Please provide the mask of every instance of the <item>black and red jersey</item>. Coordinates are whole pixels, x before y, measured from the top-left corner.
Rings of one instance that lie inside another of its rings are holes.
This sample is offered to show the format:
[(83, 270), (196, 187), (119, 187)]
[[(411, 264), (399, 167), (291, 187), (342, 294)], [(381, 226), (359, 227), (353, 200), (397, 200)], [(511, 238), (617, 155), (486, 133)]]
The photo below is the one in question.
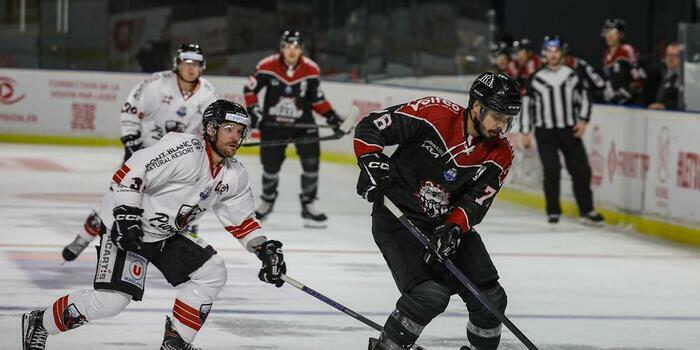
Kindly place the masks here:
[(357, 124), (355, 131), (354, 148), (357, 156), (373, 152), (381, 152), (386, 146), (399, 145), (390, 160), (391, 185), (385, 194), (415, 223), (427, 230), (445, 222), (458, 224), (465, 232), (481, 221), (488, 210), (496, 193), (500, 190), (513, 161), (513, 149), (505, 135), (481, 142), (467, 133), (463, 107), (445, 99), (431, 96), (371, 113)]
[(295, 66), (287, 66), (283, 61), (282, 54), (276, 53), (260, 61), (256, 67), (256, 72), (250, 76), (250, 81), (244, 88), (244, 96), (247, 108), (259, 103), (257, 94), (266, 87), (263, 109), (264, 119), (278, 123), (294, 123), (301, 120), (306, 123), (313, 122), (312, 109), (320, 114), (325, 115), (332, 110), (330, 103), (326, 100), (320, 86), (320, 70), (317, 63), (302, 55)]
[(603, 59), (603, 77), (606, 82), (606, 87), (610, 92), (605, 95), (606, 102), (623, 104), (628, 102), (634, 98), (631, 86), (632, 82), (641, 78), (638, 70), (637, 59), (638, 54), (634, 48), (628, 44), (622, 44), (614, 50), (607, 49), (604, 54)]

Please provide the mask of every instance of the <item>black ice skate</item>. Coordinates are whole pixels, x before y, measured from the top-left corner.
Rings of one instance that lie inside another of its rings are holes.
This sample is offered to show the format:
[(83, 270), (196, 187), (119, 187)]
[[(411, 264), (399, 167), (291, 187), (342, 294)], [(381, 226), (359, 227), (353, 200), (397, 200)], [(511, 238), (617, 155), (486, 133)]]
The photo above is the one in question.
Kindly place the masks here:
[(380, 350), (379, 343), (378, 339), (370, 337), (369, 340), (368, 350)]
[(560, 215), (558, 214), (552, 214), (548, 215), (548, 223), (551, 224), (558, 224), (560, 220)]
[(327, 227), (327, 217), (324, 213), (317, 209), (315, 205), (316, 199), (312, 198), (310, 199), (301, 195), (300, 194), (300, 198), (302, 207), (302, 211), (301, 215), (304, 221), (304, 227), (311, 228), (323, 228)]
[(581, 216), (580, 221), (581, 224), (593, 226), (598, 227), (602, 227), (604, 224), (604, 219), (602, 215), (595, 211), (591, 211)]
[(29, 313), (23, 314), (22, 321), (22, 340), (23, 350), (44, 350), (48, 334), (42, 324), (44, 311), (42, 310), (36, 310)]
[(68, 261), (72, 261), (76, 259), (89, 244), (91, 242), (86, 240), (79, 235), (77, 235), (73, 242), (64, 247), (62, 254), (64, 260)]
[(172, 323), (170, 317), (166, 316), (165, 330), (164, 339), (161, 346), (160, 350), (202, 350), (201, 348), (197, 348), (188, 343), (182, 339), (178, 332), (173, 328)]
[(270, 197), (263, 195), (260, 197), (261, 201), (255, 211), (255, 215), (258, 220), (262, 221), (266, 220), (273, 210), (275, 202), (277, 197), (277, 193)]

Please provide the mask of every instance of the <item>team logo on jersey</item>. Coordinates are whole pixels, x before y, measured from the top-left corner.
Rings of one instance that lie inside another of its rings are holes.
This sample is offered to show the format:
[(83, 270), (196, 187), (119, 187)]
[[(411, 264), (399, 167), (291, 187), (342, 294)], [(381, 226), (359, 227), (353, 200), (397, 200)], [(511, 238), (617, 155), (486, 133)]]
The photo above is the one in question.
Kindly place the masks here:
[(175, 225), (177, 229), (181, 231), (187, 227), (191, 222), (195, 220), (198, 215), (207, 209), (202, 209), (199, 205), (191, 206), (183, 204), (180, 208), (176, 216), (175, 221)]
[(201, 200), (206, 200), (209, 196), (212, 189), (212, 186), (209, 186), (205, 188), (205, 190), (199, 193), (199, 196)]
[(443, 174), (444, 179), (449, 182), (453, 182), (456, 180), (457, 174), (457, 169), (453, 168), (451, 168), (444, 171)]
[(163, 95), (162, 103), (170, 105), (173, 99), (173, 96), (171, 95), (165, 95), (164, 97)]
[(419, 190), (415, 194), (420, 201), (421, 208), (429, 217), (434, 218), (440, 217), (448, 213), (450, 209), (450, 195), (440, 184), (434, 183), (431, 181), (424, 181)]
[(222, 194), (228, 191), (229, 187), (229, 185), (227, 184), (225, 184), (221, 181), (219, 181), (215, 188), (215, 191), (220, 194)]
[(292, 92), (292, 87), (287, 85), (284, 90), (285, 94), (290, 95)]
[(281, 97), (278, 103), (269, 109), (269, 114), (283, 119), (293, 119), (291, 120), (299, 119), (303, 114), (303, 110), (299, 109), (296, 104), (296, 99), (293, 97)]
[(187, 113), (187, 107), (185, 106), (181, 106), (176, 112), (176, 114), (180, 117), (185, 117)]
[(195, 149), (196, 150), (201, 152), (202, 150), (203, 152), (203, 147), (201, 142), (200, 140), (195, 138), (191, 140), (191, 143)]

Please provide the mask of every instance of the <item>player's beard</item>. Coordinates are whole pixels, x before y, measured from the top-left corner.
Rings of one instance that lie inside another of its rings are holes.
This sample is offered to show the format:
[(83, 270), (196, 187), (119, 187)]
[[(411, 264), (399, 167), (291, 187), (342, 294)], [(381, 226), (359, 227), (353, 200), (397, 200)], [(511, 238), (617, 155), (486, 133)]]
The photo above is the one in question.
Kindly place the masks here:
[(485, 141), (489, 140), (494, 137), (484, 130), (483, 131), (484, 127), (480, 120), (478, 116), (470, 116), (470, 119), (471, 117), (473, 123), (474, 129), (477, 133), (480, 139)]
[(209, 142), (212, 146), (212, 150), (217, 153), (220, 157), (225, 158), (229, 158), (235, 156), (240, 144), (229, 141), (224, 141), (220, 139), (218, 135), (216, 135), (214, 140), (210, 135)]

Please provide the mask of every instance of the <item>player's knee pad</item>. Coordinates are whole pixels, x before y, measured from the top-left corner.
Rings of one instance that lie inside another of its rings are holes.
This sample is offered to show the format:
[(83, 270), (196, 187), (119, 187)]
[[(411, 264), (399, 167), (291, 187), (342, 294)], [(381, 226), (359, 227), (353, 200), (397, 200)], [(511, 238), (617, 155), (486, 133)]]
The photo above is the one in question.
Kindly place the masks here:
[[(486, 350), (497, 349), (500, 339), (502, 326), (500, 321), (489, 311), (472, 296), (467, 303), (469, 311), (469, 320), (467, 326), (467, 333), (468, 339), (472, 345), (481, 350)], [(493, 283), (480, 288), (481, 293), (492, 303), (492, 305), (503, 313), (507, 305), (507, 296), (505, 291), (497, 281)]]
[(219, 255), (215, 254), (198, 269), (190, 275), (190, 283), (197, 286), (196, 293), (202, 294), (205, 299), (214, 299), (218, 294), (220, 289), (226, 284), (227, 278), (227, 272), (224, 260)]
[(122, 312), (131, 301), (131, 296), (121, 292), (104, 290), (88, 290), (80, 292), (75, 297), (71, 295), (69, 300), (75, 299), (75, 304), (78, 310), (90, 321), (113, 317)]
[[(407, 293), (410, 298), (406, 298), (406, 302), (402, 303), (404, 307), (409, 308), (414, 308), (416, 312), (423, 312), (422, 316), (415, 314), (410, 315), (417, 318), (422, 317), (422, 321), (427, 325), (433, 318), (444, 312), (449, 302), (451, 293), (449, 289), (432, 280), (430, 280), (417, 285)], [(408, 310), (406, 312), (414, 312)]]
[(389, 318), (380, 337), (380, 346), (390, 349), (395, 345), (401, 348), (406, 348), (414, 343), (426, 325), (435, 317), (444, 311), (449, 302), (450, 294), (449, 290), (443, 286), (433, 281), (426, 281), (416, 286), (410, 291), (403, 294), (396, 304), (396, 308)]
[(301, 159), (301, 163), (303, 172), (306, 173), (317, 173), (319, 169), (319, 166), (320, 162), (318, 157), (306, 157)]

